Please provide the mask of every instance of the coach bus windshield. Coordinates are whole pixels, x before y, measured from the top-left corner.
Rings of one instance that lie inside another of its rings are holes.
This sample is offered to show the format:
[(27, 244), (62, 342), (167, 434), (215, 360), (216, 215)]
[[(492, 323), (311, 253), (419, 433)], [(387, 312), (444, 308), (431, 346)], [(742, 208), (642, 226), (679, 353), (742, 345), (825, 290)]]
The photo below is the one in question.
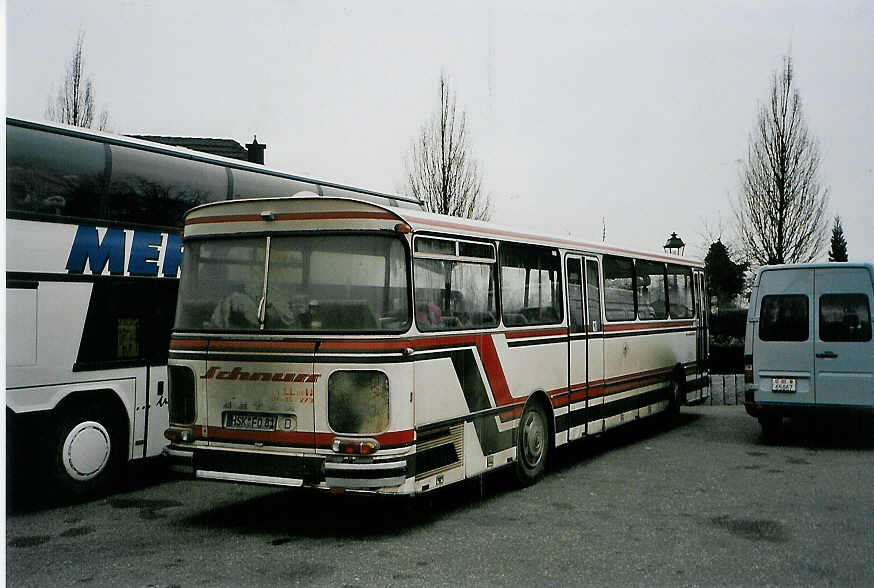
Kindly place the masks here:
[(192, 240), (186, 242), (175, 328), (179, 330), (208, 330), (306, 332), (365, 332), (406, 330), (411, 321), (405, 247), (399, 239), (386, 235), (293, 236)]

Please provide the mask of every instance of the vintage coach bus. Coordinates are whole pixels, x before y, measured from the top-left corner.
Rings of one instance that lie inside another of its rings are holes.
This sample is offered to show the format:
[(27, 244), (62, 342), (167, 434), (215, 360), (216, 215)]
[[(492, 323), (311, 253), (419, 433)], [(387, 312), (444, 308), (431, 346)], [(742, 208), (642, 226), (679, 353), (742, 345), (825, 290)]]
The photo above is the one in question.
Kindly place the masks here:
[(184, 261), (175, 323), (169, 354), (170, 444), (166, 452), (178, 466), (201, 478), (286, 486), (304, 486), (398, 494), (421, 493), (510, 464), (522, 483), (533, 483), (542, 475), (549, 452), (556, 446), (704, 398), (707, 375), (702, 368), (706, 344), (703, 264), (675, 257), (639, 253), (527, 234), (486, 223), (351, 200), (310, 196), (207, 204), (189, 211), (184, 224)]

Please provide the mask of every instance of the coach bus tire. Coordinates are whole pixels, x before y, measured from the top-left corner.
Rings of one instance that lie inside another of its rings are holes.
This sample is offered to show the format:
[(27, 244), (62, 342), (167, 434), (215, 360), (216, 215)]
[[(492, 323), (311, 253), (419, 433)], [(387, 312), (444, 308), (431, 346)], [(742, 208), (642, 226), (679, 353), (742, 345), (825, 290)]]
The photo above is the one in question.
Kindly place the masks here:
[(549, 447), (549, 429), (545, 412), (540, 403), (535, 401), (531, 403), (524, 409), (520, 422), (517, 438), (517, 457), (515, 467), (516, 477), (523, 486), (534, 484), (543, 476)]
[(60, 500), (88, 498), (101, 495), (114, 485), (124, 462), (124, 444), (122, 437), (122, 427), (104, 410), (77, 408), (68, 408), (59, 413), (52, 443), (54, 455), (51, 465), (50, 477), (57, 485)]
[(685, 396), (685, 392), (684, 387), (685, 383), (682, 379), (679, 371), (675, 370), (670, 382), (668, 412), (672, 415), (678, 415), (680, 412), (680, 407), (684, 404)]

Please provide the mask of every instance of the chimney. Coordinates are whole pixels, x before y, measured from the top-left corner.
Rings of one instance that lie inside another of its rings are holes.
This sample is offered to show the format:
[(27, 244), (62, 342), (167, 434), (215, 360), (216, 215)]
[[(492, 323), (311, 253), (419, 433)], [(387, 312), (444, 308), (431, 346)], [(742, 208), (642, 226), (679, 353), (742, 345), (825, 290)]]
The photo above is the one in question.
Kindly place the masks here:
[(252, 143), (246, 145), (248, 156), (248, 161), (252, 163), (264, 164), (264, 152), (266, 148), (266, 144), (261, 144), (257, 142), (257, 136), (255, 135)]

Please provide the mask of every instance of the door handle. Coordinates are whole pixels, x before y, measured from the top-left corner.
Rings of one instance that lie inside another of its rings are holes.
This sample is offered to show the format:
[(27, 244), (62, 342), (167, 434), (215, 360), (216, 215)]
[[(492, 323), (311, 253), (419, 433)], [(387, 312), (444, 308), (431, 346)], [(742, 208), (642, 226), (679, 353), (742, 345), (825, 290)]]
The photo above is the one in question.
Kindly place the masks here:
[(824, 351), (826, 352), (817, 353), (815, 354), (817, 358), (830, 359), (834, 359), (838, 357), (838, 355), (831, 351)]

